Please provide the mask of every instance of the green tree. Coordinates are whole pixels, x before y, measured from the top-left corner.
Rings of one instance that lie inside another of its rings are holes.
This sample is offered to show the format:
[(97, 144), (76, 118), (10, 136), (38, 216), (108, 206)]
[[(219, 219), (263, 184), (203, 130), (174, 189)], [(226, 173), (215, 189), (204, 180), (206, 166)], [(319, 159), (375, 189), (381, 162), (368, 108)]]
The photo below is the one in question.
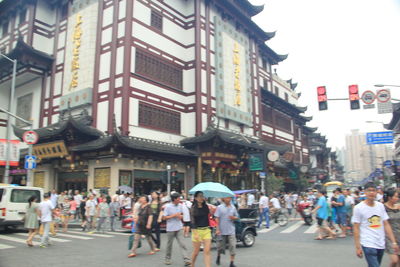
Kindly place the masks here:
[(269, 174), (266, 179), (266, 190), (267, 194), (270, 194), (276, 191), (279, 191), (283, 189), (283, 186), (284, 182), (282, 179), (278, 178), (273, 174)]
[(300, 175), (299, 178), (294, 180), (294, 183), (297, 189), (297, 191), (301, 192), (306, 190), (306, 189), (310, 187), (310, 182), (309, 184), (307, 177), (306, 179), (305, 175)]

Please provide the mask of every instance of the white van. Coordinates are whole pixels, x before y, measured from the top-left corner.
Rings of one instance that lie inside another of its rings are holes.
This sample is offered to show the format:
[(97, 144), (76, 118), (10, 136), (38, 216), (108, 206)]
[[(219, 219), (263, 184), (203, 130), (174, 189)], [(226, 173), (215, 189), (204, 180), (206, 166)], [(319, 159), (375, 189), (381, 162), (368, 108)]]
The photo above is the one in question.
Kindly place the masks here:
[(41, 202), (43, 198), (43, 188), (34, 187), (20, 186), (5, 184), (0, 184), (0, 227), (7, 227), (11, 226), (16, 227), (23, 224), (23, 218), (26, 212), (26, 208), (29, 198), (34, 195), (37, 197), (37, 203)]

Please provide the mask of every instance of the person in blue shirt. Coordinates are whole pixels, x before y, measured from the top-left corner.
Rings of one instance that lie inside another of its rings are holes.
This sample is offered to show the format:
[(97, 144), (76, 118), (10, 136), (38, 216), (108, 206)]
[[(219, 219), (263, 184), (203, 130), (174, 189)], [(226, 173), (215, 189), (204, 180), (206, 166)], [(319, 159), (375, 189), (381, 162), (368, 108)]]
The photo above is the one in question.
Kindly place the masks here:
[(338, 237), (344, 238), (345, 236), (346, 238), (347, 226), (347, 210), (345, 204), (345, 197), (342, 192), (342, 190), (340, 187), (336, 189), (336, 194), (335, 192), (336, 198), (336, 202), (334, 203), (336, 207), (337, 217), (337, 222), (339, 225), (342, 231), (342, 232)]
[[(313, 213), (317, 212), (316, 213), (316, 216), (319, 228), (318, 231), (318, 236), (314, 239), (318, 240), (321, 240), (325, 238), (330, 239), (334, 239), (335, 237), (335, 233), (329, 228), (327, 224), (328, 212), (328, 206), (326, 198), (326, 191), (324, 190), (319, 190), (318, 193), (318, 201), (315, 208), (314, 207)], [(327, 233), (329, 235), (326, 237)]]

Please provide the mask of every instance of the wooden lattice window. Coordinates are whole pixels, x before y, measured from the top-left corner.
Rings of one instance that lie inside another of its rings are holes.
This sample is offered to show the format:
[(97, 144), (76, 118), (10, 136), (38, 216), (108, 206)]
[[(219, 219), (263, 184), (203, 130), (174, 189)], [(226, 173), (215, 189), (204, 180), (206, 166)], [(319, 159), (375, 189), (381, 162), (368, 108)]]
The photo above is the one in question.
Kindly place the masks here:
[(286, 92), (285, 94), (285, 101), (288, 102), (289, 102), (289, 96)]
[(138, 49), (136, 53), (136, 60), (135, 69), (136, 73), (142, 75), (155, 81), (174, 88), (177, 89), (182, 90), (183, 84), (183, 72), (181, 68), (169, 62), (165, 59), (159, 58), (156, 56), (146, 52)]
[(139, 126), (151, 128), (158, 130), (165, 131), (173, 133), (180, 134), (181, 128), (181, 122), (180, 113), (172, 111), (152, 105), (145, 103), (141, 102), (139, 105)]
[(275, 115), (275, 120), (276, 126), (286, 131), (290, 132), (292, 131), (291, 126), (291, 120), (288, 118), (282, 115), (278, 114)]
[(162, 15), (158, 12), (154, 10), (152, 10), (151, 13), (151, 26), (161, 31), (162, 31), (163, 25), (163, 20)]
[(272, 124), (273, 122), (273, 111), (271, 107), (264, 105), (262, 105), (263, 121), (267, 123)]
[(279, 87), (275, 86), (274, 88), (275, 92), (275, 95), (279, 96)]

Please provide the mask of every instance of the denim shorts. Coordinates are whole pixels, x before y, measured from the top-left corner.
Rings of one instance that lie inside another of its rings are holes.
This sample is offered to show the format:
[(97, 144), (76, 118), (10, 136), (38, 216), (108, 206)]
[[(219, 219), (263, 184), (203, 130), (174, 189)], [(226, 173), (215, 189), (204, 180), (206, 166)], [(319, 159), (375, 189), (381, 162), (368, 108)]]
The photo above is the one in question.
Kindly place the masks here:
[(337, 213), (337, 224), (344, 226), (346, 226), (347, 222), (347, 213)]

